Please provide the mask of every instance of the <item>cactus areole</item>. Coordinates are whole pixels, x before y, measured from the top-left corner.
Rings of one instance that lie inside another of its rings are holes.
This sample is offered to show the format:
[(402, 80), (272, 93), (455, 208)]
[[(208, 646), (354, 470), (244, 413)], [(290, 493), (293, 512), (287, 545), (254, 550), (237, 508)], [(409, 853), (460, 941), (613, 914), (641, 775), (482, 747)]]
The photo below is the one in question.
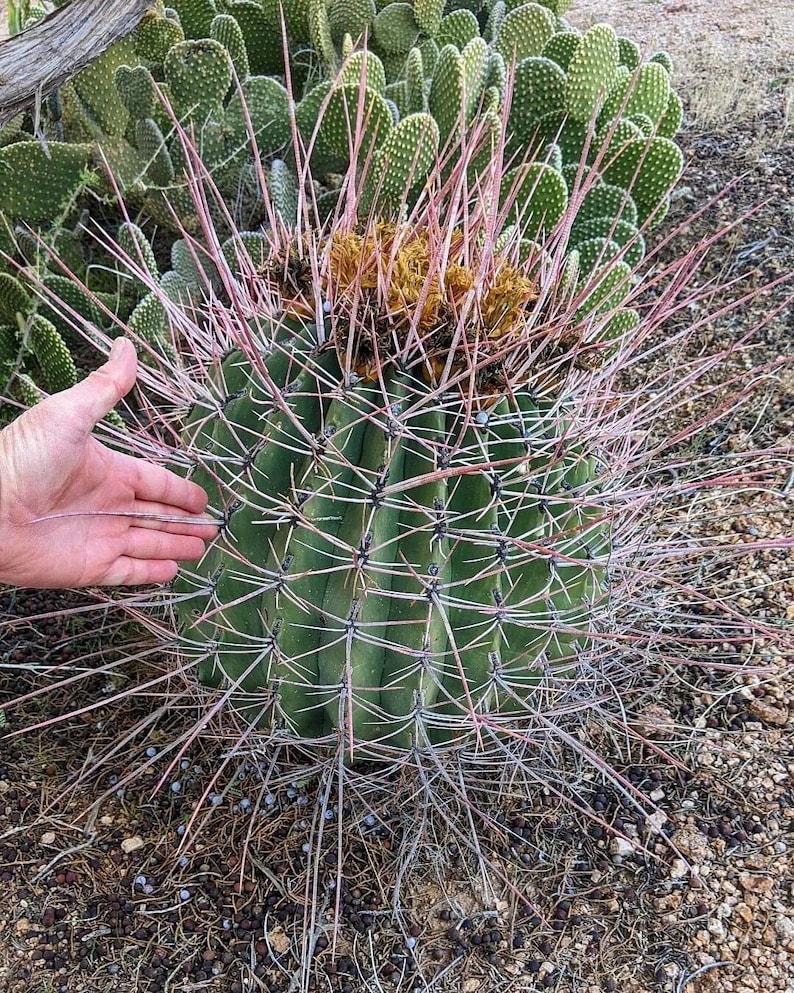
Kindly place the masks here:
[(182, 653), (194, 660), (201, 681), (225, 693), (248, 724), (305, 742), (345, 743), (353, 757), (389, 756), (410, 749), (475, 743), (481, 726), (508, 734), (535, 708), (550, 671), (559, 680), (598, 637), (593, 608), (606, 599), (605, 562), (609, 538), (593, 454), (567, 436), (570, 421), (558, 388), (570, 362), (563, 347), (534, 355), (532, 329), (539, 302), (530, 264), (516, 266), (492, 252), (480, 259), (460, 233), (453, 231), (443, 251), (421, 230), (377, 223), (365, 234), (335, 232), (315, 258), (325, 259), (322, 274), (291, 251), (267, 263), (260, 276), (282, 303), (279, 320), (251, 321), (251, 342), (227, 354), (205, 396), (193, 405), (183, 429), (183, 443), (196, 462), (191, 477), (206, 488), (225, 525), (197, 569), (181, 573), (174, 585)]

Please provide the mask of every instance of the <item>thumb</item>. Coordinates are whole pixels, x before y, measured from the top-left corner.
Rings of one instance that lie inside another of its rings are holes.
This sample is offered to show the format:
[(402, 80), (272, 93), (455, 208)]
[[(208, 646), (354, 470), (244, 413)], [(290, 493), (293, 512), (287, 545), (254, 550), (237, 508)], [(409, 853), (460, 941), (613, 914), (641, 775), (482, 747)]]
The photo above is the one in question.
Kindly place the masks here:
[(137, 372), (137, 357), (134, 346), (128, 339), (120, 337), (114, 340), (107, 362), (82, 381), (60, 395), (60, 400), (68, 402), (81, 429), (90, 432), (98, 421), (110, 411), (122, 397), (126, 395), (134, 384)]

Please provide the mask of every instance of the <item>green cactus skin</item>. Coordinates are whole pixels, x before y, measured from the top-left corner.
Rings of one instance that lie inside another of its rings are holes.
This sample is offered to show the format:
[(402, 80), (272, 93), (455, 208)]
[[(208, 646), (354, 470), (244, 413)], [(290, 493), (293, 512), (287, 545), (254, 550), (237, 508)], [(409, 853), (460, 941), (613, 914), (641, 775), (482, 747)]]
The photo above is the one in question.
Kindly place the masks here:
[(210, 29), (210, 37), (220, 43), (227, 51), (234, 67), (238, 80), (243, 81), (250, 73), (250, 66), (245, 41), (238, 21), (233, 16), (221, 14), (213, 19)]
[[(45, 398), (45, 393), (28, 374), (16, 371), (16, 364), (4, 363), (0, 367), (0, 384), (2, 384), (13, 375), (13, 379), (11, 392), (17, 397), (23, 408), (30, 408)], [(9, 423), (20, 411), (18, 407), (5, 404), (0, 402), (0, 424)]]
[(169, 186), (173, 183), (175, 175), (175, 167), (164, 137), (157, 124), (152, 118), (137, 120), (135, 128), (136, 145), (145, 164), (146, 177), (154, 186), (165, 187)]
[(317, 55), (324, 64), (329, 75), (335, 72), (338, 65), (338, 60), (331, 29), (328, 8), (326, 0), (309, 0), (308, 21), (310, 39)]
[(571, 229), (571, 244), (582, 253), (582, 243), (594, 239), (608, 239), (613, 241), (621, 248), (625, 248), (624, 260), (633, 268), (640, 264), (645, 254), (645, 244), (644, 239), (636, 227), (628, 222), (623, 220), (615, 221), (613, 216), (591, 218), (586, 221), (581, 221), (578, 217)]
[[(142, 229), (133, 222), (126, 221), (119, 227), (117, 238), (120, 249), (129, 257), (133, 264), (139, 267), (153, 280), (159, 280), (160, 274), (158, 265), (150, 242)], [(139, 286), (143, 286), (143, 282), (137, 281)]]
[(674, 138), (682, 126), (684, 117), (684, 112), (683, 105), (679, 96), (675, 91), (671, 91), (669, 97), (668, 103), (664, 113), (660, 119), (657, 126), (656, 133), (659, 137)]
[(503, 201), (515, 193), (515, 198), (507, 216), (507, 222), (518, 225), (522, 237), (531, 240), (538, 240), (542, 233), (549, 234), (564, 214), (568, 201), (568, 190), (564, 179), (556, 169), (544, 163), (534, 163), (528, 167), (519, 166), (507, 173), (503, 180), (501, 189)]
[(24, 129), (25, 117), (22, 113), (14, 117), (3, 125), (0, 129), (0, 147), (4, 146), (24, 137)]
[(365, 33), (369, 31), (376, 16), (375, 6), (373, 0), (328, 0), (327, 6), (331, 37), (335, 45), (341, 46), (345, 34), (349, 35), (353, 41), (358, 41)]
[(418, 113), (427, 111), (427, 96), (425, 84), (425, 77), (421, 51), (418, 47), (413, 47), (406, 58), (405, 103), (404, 113)]
[(177, 14), (186, 39), (205, 39), (210, 37), (210, 30), (213, 19), (219, 13), (215, 0), (172, 0), (170, 6)]
[(17, 325), (18, 315), (26, 316), (31, 308), (32, 302), (31, 296), (16, 277), (6, 272), (0, 272), (0, 319), (4, 324)]
[(91, 145), (50, 142), (46, 151), (38, 141), (21, 141), (0, 149), (0, 210), (11, 217), (35, 223), (56, 220), (65, 202), (86, 181), (93, 150)]
[[(581, 36), (559, 18), (557, 2), (492, 4), (484, 36), (493, 40), (486, 49), (475, 13), (486, 14), (478, 3), (441, 6), (434, 0), (418, 5), (358, 0), (355, 5), (336, 0), (293, 0), (283, 8), (290, 47), (299, 39), (313, 39), (315, 72), (318, 55), (326, 73), (336, 72), (340, 44), (348, 59), (341, 76), (346, 85), (357, 83), (364, 58), (372, 72), (369, 88), (386, 98), (393, 124), (408, 114), (429, 111), (435, 117), (443, 144), (474, 114), (500, 112), (492, 97), (478, 105), (489, 86), (504, 93), (504, 54), (516, 56), (516, 80), (508, 125), (510, 154), (536, 154), (556, 139), (564, 114), (571, 115), (558, 141), (565, 165), (580, 159), (590, 116), (600, 107), (599, 134), (604, 134), (628, 97), (623, 117), (638, 125), (643, 136), (673, 137), (681, 123), (681, 102), (669, 87), (669, 59), (662, 53), (642, 65), (636, 47), (601, 24)], [(242, 171), (250, 157), (247, 129), (238, 95), (227, 87), (232, 64), (241, 78), (252, 71), (261, 82), (244, 89), (261, 155), (281, 155), (290, 137), (289, 102), (280, 82), (268, 74), (282, 71), (281, 6), (274, 0), (229, 0), (225, 3), (189, 0), (177, 12), (191, 41), (170, 44), (177, 36), (170, 33), (157, 49), (157, 32), (180, 30), (174, 18), (151, 13), (133, 37), (136, 56), (149, 64), (186, 124), (201, 131), (208, 116), (223, 123), (224, 133), (202, 137), (202, 149), (222, 191), (232, 197), (242, 184)], [(146, 141), (150, 170), (125, 140), (88, 130), (89, 137), (99, 137), (114, 169), (119, 169), (123, 189), (142, 182), (163, 186), (173, 181), (164, 149), (156, 160)], [(124, 111), (139, 120), (154, 120), (167, 136), (172, 125), (154, 101), (153, 81), (146, 69), (131, 64), (116, 72), (116, 89)], [(321, 134), (311, 164), (319, 175), (343, 171), (348, 151), (332, 136), (329, 147)], [(316, 87), (300, 101), (303, 137), (319, 92)], [(362, 26), (367, 28), (376, 51), (349, 50)], [(183, 166), (177, 141), (165, 138), (177, 178)], [(455, 66), (448, 51), (439, 67), (440, 52), (448, 43), (467, 57)], [(292, 83), (299, 85), (307, 68), (295, 63)]]
[[(460, 403), (431, 400), (428, 387), (410, 372), (387, 368), (382, 381), (345, 382), (331, 353), (319, 392), (316, 360), (306, 349), (307, 329), (292, 351), (282, 330), (266, 358), (267, 377), (255, 375), (240, 356), (227, 358), (213, 392), (218, 399), (197, 405), (183, 432), (188, 450), (223, 473), (211, 491), (211, 505), (229, 507), (227, 528), (196, 569), (177, 580), (174, 603), (185, 655), (204, 658), (198, 673), (207, 684), (231, 688), (234, 704), (248, 720), (289, 736), (314, 739), (338, 732), (359, 747), (370, 741), (391, 750), (456, 743), (472, 729), (467, 713), (516, 713), (547, 662), (562, 664), (588, 642), (591, 605), (601, 597), (607, 535), (599, 512), (585, 507), (596, 483), (596, 465), (577, 448), (546, 437), (550, 412), (522, 390), (462, 432)], [(497, 459), (507, 463), (496, 486), (489, 464)], [(230, 396), (239, 374), (246, 385)]]
[(536, 3), (526, 3), (508, 12), (499, 28), (495, 43), (496, 50), (500, 52), (507, 62), (518, 62), (527, 57), (540, 55), (544, 47), (556, 31), (556, 21), (549, 9)]
[(444, 0), (414, 0), (414, 15), (417, 25), (424, 34), (433, 38), (439, 30), (444, 13), (445, 7)]
[(557, 63), (563, 70), (567, 71), (580, 43), (580, 36), (573, 32), (560, 32), (552, 35), (544, 46), (540, 55)]
[(158, 101), (153, 77), (146, 67), (141, 65), (133, 67), (121, 64), (116, 70), (114, 76), (114, 81), (122, 102), (130, 116), (137, 119), (153, 118)]
[(587, 269), (583, 264), (580, 268), (580, 289), (589, 291), (584, 304), (577, 311), (576, 320), (585, 320), (589, 315), (605, 313), (620, 308), (632, 286), (634, 277), (631, 267), (623, 260), (613, 260), (597, 268)]
[(386, 73), (381, 59), (371, 51), (353, 51), (345, 61), (340, 74), (339, 81), (343, 84), (356, 85), (363, 79), (367, 88), (380, 95), (385, 97), (386, 89)]
[(462, 55), (456, 46), (448, 44), (441, 49), (432, 79), (428, 99), (428, 107), (438, 126), (442, 148), (448, 143), (450, 137), (458, 133), (462, 125), (462, 111), (464, 100), (464, 73)]
[(155, 293), (150, 292), (140, 300), (132, 312), (128, 322), (130, 332), (151, 346), (157, 352), (161, 354), (168, 352), (166, 336), (168, 326), (167, 315), (163, 304)]
[(392, 116), (384, 97), (366, 87), (362, 90), (359, 83), (336, 86), (330, 83), (321, 83), (307, 94), (296, 109), (296, 120), (302, 138), (307, 148), (311, 147), (311, 161), (317, 173), (341, 172), (346, 168), (349, 161), (352, 138), (351, 127), (359, 112), (367, 123), (365, 130), (365, 143), (361, 154), (366, 157), (370, 149), (379, 147), (392, 129)]
[(601, 329), (600, 340), (607, 342), (613, 342), (617, 343), (631, 335), (640, 324), (640, 315), (636, 310), (628, 309), (618, 309), (608, 318)]
[(581, 240), (572, 241), (578, 256), (579, 267), (582, 274), (594, 273), (599, 267), (605, 267), (620, 257), (620, 244), (607, 236), (602, 237), (592, 237)]
[[(236, 278), (245, 275), (252, 275), (259, 271), (267, 261), (269, 248), (266, 236), (262, 232), (250, 231), (241, 231), (229, 238), (222, 246), (222, 254), (225, 261)], [(280, 159), (273, 163), (274, 168)]]
[(461, 56), (463, 92), (463, 107), (465, 116), (467, 120), (472, 118), (480, 101), (487, 78), (489, 66), (489, 52), (487, 44), (481, 37), (472, 38), (461, 51)]
[(431, 77), (435, 69), (440, 49), (434, 38), (422, 38), (416, 47), (421, 51), (423, 65), (426, 77)]
[(619, 63), (632, 71), (638, 68), (641, 62), (641, 54), (639, 46), (630, 39), (623, 37), (618, 37), (619, 55)]
[(154, 11), (147, 11), (131, 36), (134, 44), (136, 55), (148, 64), (162, 64), (169, 50), (175, 45), (185, 40), (185, 35), (179, 22), (171, 18), (160, 16)]
[(0, 326), (0, 384), (5, 384), (5, 382), (12, 373), (19, 357), (20, 348), (14, 327), (10, 325), (4, 324)]
[(624, 221), (636, 228), (639, 222), (636, 205), (626, 189), (609, 183), (601, 182), (588, 189), (577, 214), (576, 223), (586, 224), (590, 219), (609, 217)]
[(240, 27), (244, 40), (251, 74), (258, 75), (281, 74), (284, 70), (282, 28), (278, 4), (261, 5), (251, 0), (234, 0), (226, 4), (226, 13), (234, 17)]
[(243, 82), (239, 91), (235, 91), (224, 112), (223, 126), (232, 156), (239, 162), (249, 156), (251, 147), (248, 121), (250, 120), (257, 146), (262, 155), (274, 154), (290, 140), (289, 98), (286, 89), (278, 80), (264, 76), (251, 76)]
[(373, 37), (378, 49), (390, 55), (406, 55), (417, 41), (420, 29), (415, 19), (412, 5), (408, 3), (392, 2), (380, 10), (375, 17), (372, 26)]
[(567, 81), (565, 73), (556, 62), (544, 57), (528, 57), (519, 62), (514, 71), (514, 93), (508, 117), (508, 132), (511, 148), (528, 144), (537, 127), (546, 115), (562, 115), (566, 103)]
[(80, 345), (80, 340), (73, 326), (75, 320), (68, 311), (75, 311), (78, 323), (81, 318), (90, 325), (101, 327), (107, 322), (100, 310), (79, 285), (68, 277), (54, 273), (44, 273), (41, 278), (43, 285), (47, 292), (36, 303), (36, 312), (51, 322), (68, 346)]
[(665, 69), (669, 76), (672, 76), (674, 68), (672, 59), (668, 53), (664, 51), (659, 51), (652, 54), (649, 58), (649, 63), (658, 63)]
[(40, 368), (46, 382), (51, 392), (58, 392), (74, 385), (77, 381), (77, 373), (74, 361), (62, 337), (54, 325), (42, 315), (36, 314), (29, 321), (28, 344)]
[[(373, 206), (392, 219), (406, 196), (411, 204), (435, 154), (476, 123), (489, 140), (466, 167), (473, 184), (500, 147), (501, 118), (506, 113), (507, 154), (516, 161), (534, 161), (543, 180), (535, 193), (527, 180), (508, 224), (522, 224), (517, 236), (523, 252), (538, 252), (577, 183), (592, 116), (599, 115), (586, 166), (594, 185), (583, 201), (569, 245), (587, 279), (609, 253), (635, 264), (645, 251), (637, 228), (661, 220), (682, 161), (672, 141), (682, 123), (682, 103), (670, 85), (671, 60), (662, 52), (643, 63), (638, 48), (603, 24), (580, 34), (560, 18), (561, 2), (546, 0), (540, 3), (419, 0), (415, 3), (357, 0), (243, 0), (183, 0), (176, 13), (149, 13), (132, 36), (63, 88), (65, 142), (49, 144), (50, 159), (33, 140), (0, 146), (0, 210), (13, 221), (47, 225), (91, 175), (86, 167), (105, 158), (130, 203), (160, 228), (165, 250), (178, 234), (174, 213), (193, 235), (201, 231), (186, 185), (184, 157), (169, 114), (157, 96), (160, 87), (188, 132), (194, 134), (203, 160), (242, 227), (253, 227), (266, 218), (258, 176), (265, 176), (273, 209), (290, 225), (297, 220), (296, 158), (290, 152), (293, 114), (304, 144), (318, 128), (310, 159), (319, 217), (328, 218), (340, 196), (331, 177), (349, 168), (351, 132), (365, 72), (364, 102), (370, 117), (358, 172), (372, 155), (360, 202), (361, 216)], [(124, 313), (140, 308), (135, 319), (153, 346), (164, 334), (162, 306), (141, 299), (141, 286), (127, 280), (119, 307)], [(195, 301), (197, 283), (176, 269), (163, 278), (169, 294)], [(296, 108), (284, 85), (283, 15)], [(507, 62), (514, 73), (512, 104), (504, 111)], [(255, 167), (247, 120), (251, 120), (262, 168)], [(413, 189), (406, 191), (412, 163), (417, 163)], [(370, 51), (354, 40), (366, 30)]]
[(601, 118), (610, 120), (618, 116), (631, 117), (638, 114), (642, 114), (648, 117), (654, 125), (660, 120), (667, 110), (671, 91), (669, 75), (665, 69), (658, 63), (649, 62), (642, 65), (612, 88), (601, 110)]
[(475, 16), (471, 11), (464, 9), (459, 9), (451, 12), (444, 17), (435, 36), (435, 42), (440, 50), (446, 45), (454, 45), (458, 50), (462, 50), (472, 39), (479, 36), (479, 25)]
[(642, 138), (629, 141), (605, 170), (604, 177), (607, 182), (629, 190), (637, 208), (639, 224), (644, 223), (652, 219), (658, 223), (660, 205), (680, 176), (683, 168), (683, 156), (678, 146), (667, 138), (657, 137), (647, 140)]
[(618, 72), (619, 48), (617, 36), (609, 25), (597, 24), (584, 33), (568, 67), (568, 84), (567, 111), (576, 121), (587, 122), (593, 117), (615, 82)]
[(298, 211), (298, 190), (294, 175), (288, 164), (284, 160), (274, 159), (271, 164), (267, 185), (272, 205), (278, 215), (291, 227), (297, 223)]
[(375, 155), (374, 165), (367, 175), (369, 189), (376, 199), (381, 211), (388, 213), (410, 198), (410, 192), (423, 182), (438, 156), (439, 144), (439, 130), (434, 118), (429, 114), (421, 112), (407, 115), (392, 129)]
[(90, 119), (99, 129), (102, 134), (112, 137), (119, 137), (124, 134), (129, 120), (129, 115), (121, 95), (114, 82), (115, 74), (118, 68), (123, 65), (132, 65), (136, 62), (135, 45), (130, 37), (112, 46), (89, 66), (74, 77), (72, 85), (86, 108)]
[(191, 110), (196, 117), (213, 111), (221, 104), (232, 83), (232, 66), (230, 56), (220, 43), (209, 38), (183, 42), (170, 49), (164, 63), (164, 74), (176, 110), (181, 116)]

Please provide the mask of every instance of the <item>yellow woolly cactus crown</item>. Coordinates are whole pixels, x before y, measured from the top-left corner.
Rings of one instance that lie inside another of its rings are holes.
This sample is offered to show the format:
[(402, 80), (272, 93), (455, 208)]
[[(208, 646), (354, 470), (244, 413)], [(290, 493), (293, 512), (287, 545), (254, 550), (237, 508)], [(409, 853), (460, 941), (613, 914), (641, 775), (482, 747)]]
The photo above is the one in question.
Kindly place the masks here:
[(373, 379), (381, 363), (396, 359), (405, 367), (421, 366), (424, 377), (435, 386), (447, 384), (467, 369), (474, 372), (478, 396), (500, 393), (506, 383), (504, 355), (518, 343), (538, 294), (538, 283), (505, 256), (471, 246), (459, 227), (448, 232), (378, 221), (361, 230), (335, 231), (320, 245), (318, 273), (291, 248), (287, 258), (269, 266), (269, 274), (285, 298), (286, 312), (303, 317), (315, 316), (315, 276), (319, 276), (321, 296), (333, 317), (334, 339), (342, 366), (360, 378)]

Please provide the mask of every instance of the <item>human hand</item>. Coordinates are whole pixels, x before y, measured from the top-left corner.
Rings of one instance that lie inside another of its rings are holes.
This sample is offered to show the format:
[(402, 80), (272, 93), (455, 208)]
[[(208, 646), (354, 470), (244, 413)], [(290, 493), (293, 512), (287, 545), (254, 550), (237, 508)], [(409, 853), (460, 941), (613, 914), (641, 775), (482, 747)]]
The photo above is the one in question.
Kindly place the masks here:
[[(160, 466), (109, 449), (91, 434), (96, 423), (134, 386), (138, 363), (133, 345), (121, 337), (114, 342), (108, 362), (72, 388), (42, 400), (0, 432), (0, 581), (19, 586), (54, 589), (100, 585), (137, 585), (169, 582), (176, 574), (179, 560), (198, 560), (204, 552), (204, 542), (214, 537), (218, 528), (204, 515), (208, 497), (202, 488)], [(103, 514), (153, 514), (196, 518), (196, 523), (175, 523), (125, 516), (65, 516), (44, 521), (39, 518), (99, 511)]]

